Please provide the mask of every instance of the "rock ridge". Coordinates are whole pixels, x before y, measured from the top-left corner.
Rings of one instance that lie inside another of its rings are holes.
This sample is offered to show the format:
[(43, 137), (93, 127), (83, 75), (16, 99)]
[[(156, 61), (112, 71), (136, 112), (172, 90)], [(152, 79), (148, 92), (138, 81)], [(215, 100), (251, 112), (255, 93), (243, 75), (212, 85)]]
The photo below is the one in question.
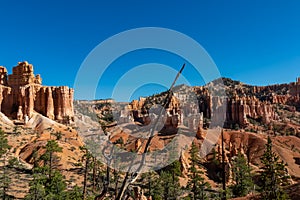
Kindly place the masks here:
[(33, 66), (26, 61), (22, 62), (19, 62), (17, 66), (13, 67), (12, 74), (7, 75), (7, 69), (0, 65), (0, 111), (10, 118), (16, 120), (21, 121), (26, 123), (33, 115), (35, 111), (53, 120), (55, 120), (61, 123), (71, 123), (74, 119), (73, 100), (74, 90), (66, 86), (43, 86), (40, 74), (34, 75)]

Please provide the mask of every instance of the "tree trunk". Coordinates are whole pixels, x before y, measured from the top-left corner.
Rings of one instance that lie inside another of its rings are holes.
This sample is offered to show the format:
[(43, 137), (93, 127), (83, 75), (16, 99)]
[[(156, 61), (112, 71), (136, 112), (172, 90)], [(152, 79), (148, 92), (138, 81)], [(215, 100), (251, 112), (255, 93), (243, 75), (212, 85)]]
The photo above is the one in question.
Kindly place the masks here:
[(87, 199), (86, 198), (87, 188), (87, 183), (88, 169), (89, 161), (88, 154), (88, 150), (86, 150), (86, 156), (85, 169), (84, 176), (83, 191), (83, 200)]
[(96, 180), (96, 176), (97, 162), (95, 157), (93, 157), (93, 176), (92, 174), (93, 177), (92, 178), (93, 182), (92, 183), (93, 187), (92, 190), (95, 191)]
[(52, 154), (54, 153), (50, 152), (49, 153), (49, 179), (51, 183), (52, 175), (52, 163), (53, 165), (52, 160), (53, 155)]
[(104, 186), (103, 190), (100, 195), (95, 196), (94, 200), (102, 200), (104, 199), (106, 194), (107, 194), (110, 180), (110, 169), (107, 165), (106, 176), (106, 180), (104, 182)]

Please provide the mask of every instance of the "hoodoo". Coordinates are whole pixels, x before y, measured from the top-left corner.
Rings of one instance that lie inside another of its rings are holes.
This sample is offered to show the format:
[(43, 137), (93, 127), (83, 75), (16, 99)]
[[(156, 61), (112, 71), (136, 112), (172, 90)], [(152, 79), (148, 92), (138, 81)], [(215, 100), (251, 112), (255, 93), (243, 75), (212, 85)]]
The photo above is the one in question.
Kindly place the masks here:
[(33, 66), (26, 61), (24, 62), (19, 62), (17, 66), (13, 67), (12, 74), (7, 75), (7, 69), (0, 65), (0, 111), (10, 118), (23, 121), (31, 118), (34, 112), (37, 112), (53, 120), (55, 120), (61, 123), (69, 123), (74, 121), (73, 98), (74, 90), (66, 86), (42, 86), (42, 79), (40, 75), (34, 75)]

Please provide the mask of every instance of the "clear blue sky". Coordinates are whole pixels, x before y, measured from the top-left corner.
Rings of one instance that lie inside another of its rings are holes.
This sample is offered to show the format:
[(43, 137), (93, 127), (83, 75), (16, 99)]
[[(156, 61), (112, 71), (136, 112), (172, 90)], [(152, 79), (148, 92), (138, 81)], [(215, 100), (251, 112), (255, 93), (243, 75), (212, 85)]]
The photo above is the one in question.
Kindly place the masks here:
[[(219, 68), (222, 76), (229, 77), (249, 84), (262, 85), (294, 81), (296, 77), (300, 75), (300, 1), (296, 0), (280, 1), (276, 0), (264, 1), (255, 0), (209, 1), (181, 1), (153, 0), (149, 1), (139, 0), (81, 1), (77, 0), (67, 1), (30, 1), (0, 0), (0, 65), (6, 66), (11, 73), (11, 68), (19, 61), (27, 60), (35, 66), (35, 73), (41, 74), (44, 85), (67, 85), (72, 87), (79, 67), (89, 52), (101, 42), (113, 35), (129, 29), (141, 27), (162, 27), (172, 29), (184, 33), (199, 42), (206, 50)], [(176, 65), (181, 62), (177, 58), (164, 52), (153, 52), (149, 51), (140, 56), (138, 52), (116, 62), (129, 68), (134, 60), (139, 64), (150, 62), (157, 62), (172, 65), (177, 69), (181, 67)], [(121, 73), (112, 67), (106, 74), (106, 90), (110, 90), (110, 86)], [(159, 86), (148, 87), (138, 89), (137, 93), (145, 95), (164, 89)], [(105, 98), (110, 96), (107, 91), (97, 91), (97, 98)], [(189, 75), (192, 71), (187, 70), (185, 75)], [(199, 84), (195, 80), (192, 84)]]

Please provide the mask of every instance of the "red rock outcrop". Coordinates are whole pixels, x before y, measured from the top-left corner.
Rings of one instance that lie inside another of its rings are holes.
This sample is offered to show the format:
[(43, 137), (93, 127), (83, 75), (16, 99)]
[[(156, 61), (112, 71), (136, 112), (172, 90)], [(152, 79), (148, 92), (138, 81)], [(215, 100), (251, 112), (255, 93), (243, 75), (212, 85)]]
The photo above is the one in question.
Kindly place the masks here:
[(26, 61), (24, 62), (19, 62), (17, 66), (13, 68), (13, 74), (8, 75), (8, 85), (11, 87), (18, 87), (30, 84), (41, 84), (42, 82), (42, 80), (39, 74), (35, 76), (34, 77), (33, 70), (33, 66)]
[(261, 120), (261, 122), (268, 124), (272, 120), (276, 118), (276, 114), (275, 113), (272, 105), (268, 102), (263, 102), (259, 101), (256, 97), (251, 97), (247, 96), (249, 97), (234, 97), (236, 98), (229, 99), (228, 103), (227, 112), (227, 120), (233, 124), (235, 123), (240, 125), (243, 127), (248, 125), (249, 123), (248, 118), (257, 119)]
[(7, 69), (5, 67), (1, 66), (0, 67), (0, 84), (3, 85), (7, 85)]
[[(147, 124), (151, 122), (150, 118), (149, 111), (147, 111), (152, 105), (150, 106), (149, 102), (146, 102), (147, 98), (141, 98), (138, 100), (133, 100), (128, 106), (128, 110), (130, 110), (135, 121), (139, 121), (143, 124)], [(176, 128), (180, 123), (181, 113), (180, 106), (179, 102), (177, 98), (173, 96), (171, 99), (167, 109), (166, 110), (162, 115), (166, 115), (165, 124), (165, 128), (172, 127)], [(160, 97), (156, 97), (158, 98), (154, 98), (152, 103), (156, 102), (157, 104), (162, 105), (162, 101), (164, 101), (164, 98)], [(153, 112), (157, 115), (159, 114), (160, 108), (157, 108), (151, 107), (154, 108)]]
[(25, 120), (25, 122), (32, 117), (33, 112), (37, 112), (51, 119), (64, 123), (68, 123), (74, 120), (73, 99), (74, 90), (65, 86), (61, 86), (57, 87), (53, 86), (41, 86), (42, 80), (40, 75), (34, 75), (33, 70), (33, 66), (25, 61), (26, 62), (20, 62), (17, 66), (13, 68), (13, 74), (7, 75), (7, 71), (4, 67), (0, 67), (0, 111), (12, 119)]
[[(224, 84), (223, 88), (226, 92), (226, 96), (222, 97), (218, 96), (218, 94), (222, 94), (222, 87), (219, 87), (218, 83), (212, 82), (205, 86), (200, 86), (192, 87), (192, 91), (197, 95), (198, 106), (193, 101), (179, 100), (178, 97), (182, 96), (188, 96), (188, 88), (184, 86), (179, 87), (179, 93), (174, 92), (174, 95), (171, 100), (168, 108), (166, 109), (167, 117), (165, 124), (166, 128), (170, 126), (175, 127), (182, 124), (192, 129), (197, 130), (198, 120), (210, 119), (210, 124), (214, 126), (222, 126), (225, 121), (225, 127), (232, 128), (238, 125), (241, 128), (245, 128), (251, 123), (259, 123), (268, 124), (275, 120), (278, 120), (279, 117), (275, 110), (276, 105), (279, 104), (285, 105), (285, 108), (293, 112), (300, 110), (300, 77), (296, 80), (298, 81), (287, 84), (280, 84), (265, 86), (252, 86), (228, 79), (224, 79)], [(162, 104), (167, 94), (163, 93), (162, 94), (132, 101), (128, 107), (128, 111), (132, 111), (133, 120), (146, 124), (149, 113), (148, 112), (152, 105), (157, 104)], [(216, 94), (215, 97), (212, 93), (213, 90)]]
[[(253, 86), (247, 85), (240, 83), (227, 84), (225, 87), (227, 95), (227, 109), (226, 113), (227, 123), (228, 126), (237, 124), (241, 127), (248, 126), (250, 118), (263, 123), (267, 124), (271, 122), (272, 120), (276, 120), (278, 116), (277, 115), (274, 108), (274, 104), (280, 104), (284, 105), (289, 106), (289, 110), (300, 110), (300, 77), (296, 81), (288, 84), (279, 84), (267, 86)], [(200, 112), (203, 112), (205, 118), (212, 118), (212, 113), (216, 113), (215, 106), (219, 104), (220, 100), (218, 97), (212, 97), (206, 86), (200, 87), (194, 87), (194, 90), (199, 98), (199, 104)]]
[(293, 96), (300, 96), (300, 77), (298, 77), (295, 83), (291, 83), (289, 89), (289, 93)]

